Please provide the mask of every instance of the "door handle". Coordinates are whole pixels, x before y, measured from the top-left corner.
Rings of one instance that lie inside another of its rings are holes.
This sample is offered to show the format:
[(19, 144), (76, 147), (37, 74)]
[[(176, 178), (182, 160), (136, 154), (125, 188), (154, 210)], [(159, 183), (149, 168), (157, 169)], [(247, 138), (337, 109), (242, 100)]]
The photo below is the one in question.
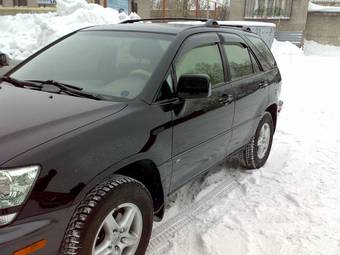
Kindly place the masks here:
[(223, 94), (219, 100), (218, 101), (223, 104), (229, 104), (233, 102), (234, 100), (234, 99), (233, 95), (229, 94)]
[(258, 85), (260, 89), (267, 87), (269, 84), (267, 81), (262, 81), (264, 82), (260, 82)]

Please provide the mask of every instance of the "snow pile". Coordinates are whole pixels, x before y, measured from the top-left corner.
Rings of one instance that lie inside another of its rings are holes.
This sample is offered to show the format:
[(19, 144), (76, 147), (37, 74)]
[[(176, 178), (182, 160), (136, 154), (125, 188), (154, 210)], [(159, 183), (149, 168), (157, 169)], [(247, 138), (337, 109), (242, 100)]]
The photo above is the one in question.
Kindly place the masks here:
[(323, 12), (336, 13), (340, 13), (340, 7), (336, 6), (324, 6), (312, 3), (313, 2), (309, 2), (308, 12)]
[[(340, 57), (304, 56), (302, 50), (288, 43), (275, 42), (273, 49), (283, 76), (282, 98), (284, 102), (284, 107), (279, 119), (271, 155), (265, 167), (255, 171), (244, 171), (229, 165), (205, 180), (214, 180), (227, 177), (225, 172), (237, 172), (236, 180), (240, 185), (229, 194), (219, 199), (219, 203), (198, 214), (192, 222), (184, 227), (172, 237), (167, 239), (169, 246), (163, 255), (223, 255), (227, 254), (234, 255), (321, 255), (340, 254), (340, 124), (338, 100), (340, 93), (339, 78), (338, 74), (339, 70)], [(202, 192), (206, 193), (209, 186), (203, 185), (206, 181), (195, 181), (181, 189), (177, 194), (178, 199), (170, 209), (172, 215), (176, 207), (180, 211)], [(321, 53), (325, 48), (314, 44), (314, 53), (319, 46)], [(340, 48), (336, 49), (340, 54)]]
[(340, 48), (339, 46), (327, 45), (323, 45), (313, 41), (307, 41), (306, 39), (304, 46), (304, 54), (309, 56), (312, 55), (320, 56), (333, 57), (333, 56), (340, 57)]
[(303, 55), (303, 53), (300, 48), (296, 47), (295, 45), (287, 41), (286, 42), (278, 41), (275, 38), (271, 49), (275, 57), (286, 56), (299, 56)]
[(57, 13), (35, 14), (20, 14), (13, 16), (0, 16), (0, 50), (10, 56), (10, 58), (23, 60), (42, 47), (58, 38), (70, 32), (84, 27), (103, 24), (113, 24), (129, 18), (139, 18), (135, 13), (128, 16), (124, 13), (119, 14), (117, 10), (107, 8), (94, 4), (89, 4), (84, 0), (58, 0), (57, 5)]

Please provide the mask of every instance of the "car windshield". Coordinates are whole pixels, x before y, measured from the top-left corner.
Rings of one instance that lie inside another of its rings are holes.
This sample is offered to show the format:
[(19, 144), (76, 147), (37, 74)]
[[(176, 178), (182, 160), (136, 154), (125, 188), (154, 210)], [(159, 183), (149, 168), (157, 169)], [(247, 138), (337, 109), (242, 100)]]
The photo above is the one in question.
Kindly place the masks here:
[(132, 99), (136, 97), (142, 92), (170, 44), (173, 37), (169, 35), (165, 35), (149, 33), (105, 31), (83, 31), (69, 37), (49, 48), (40, 54), (11, 74), (12, 78), (23, 81), (32, 80), (44, 81), (51, 80), (80, 87), (86, 92), (113, 97)]

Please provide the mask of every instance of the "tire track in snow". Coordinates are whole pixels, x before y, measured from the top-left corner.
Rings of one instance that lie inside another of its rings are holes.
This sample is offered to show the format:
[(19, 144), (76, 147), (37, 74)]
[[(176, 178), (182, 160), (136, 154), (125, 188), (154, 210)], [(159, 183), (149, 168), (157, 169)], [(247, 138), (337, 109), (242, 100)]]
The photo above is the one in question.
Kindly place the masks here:
[(161, 254), (170, 247), (171, 243), (168, 241), (173, 238), (175, 234), (189, 224), (196, 220), (196, 216), (201, 213), (208, 210), (212, 206), (219, 202), (222, 197), (224, 197), (237, 187), (239, 183), (236, 179), (238, 178), (232, 175), (232, 178), (224, 180), (219, 184), (211, 191), (206, 194), (187, 208), (179, 213), (175, 216), (162, 223), (154, 228), (152, 234), (148, 248), (147, 255), (156, 255)]

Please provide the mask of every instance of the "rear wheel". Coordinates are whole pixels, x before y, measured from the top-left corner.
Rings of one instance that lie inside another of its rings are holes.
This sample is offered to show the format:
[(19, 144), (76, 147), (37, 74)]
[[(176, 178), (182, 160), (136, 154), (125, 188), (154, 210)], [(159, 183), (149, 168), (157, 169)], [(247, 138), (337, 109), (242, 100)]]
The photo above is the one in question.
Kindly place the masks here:
[(262, 167), (266, 162), (269, 156), (271, 150), (272, 142), (273, 138), (274, 128), (272, 117), (270, 113), (266, 112), (260, 122), (257, 129), (255, 134), (245, 148), (241, 153), (241, 159), (244, 166), (249, 169), (257, 169)]
[(141, 255), (145, 253), (151, 233), (153, 221), (153, 206), (152, 199), (147, 189), (140, 183), (130, 178), (121, 176), (115, 176), (115, 177), (100, 184), (94, 190), (90, 192), (76, 210), (66, 232), (64, 240), (61, 249), (61, 254), (98, 255)]

